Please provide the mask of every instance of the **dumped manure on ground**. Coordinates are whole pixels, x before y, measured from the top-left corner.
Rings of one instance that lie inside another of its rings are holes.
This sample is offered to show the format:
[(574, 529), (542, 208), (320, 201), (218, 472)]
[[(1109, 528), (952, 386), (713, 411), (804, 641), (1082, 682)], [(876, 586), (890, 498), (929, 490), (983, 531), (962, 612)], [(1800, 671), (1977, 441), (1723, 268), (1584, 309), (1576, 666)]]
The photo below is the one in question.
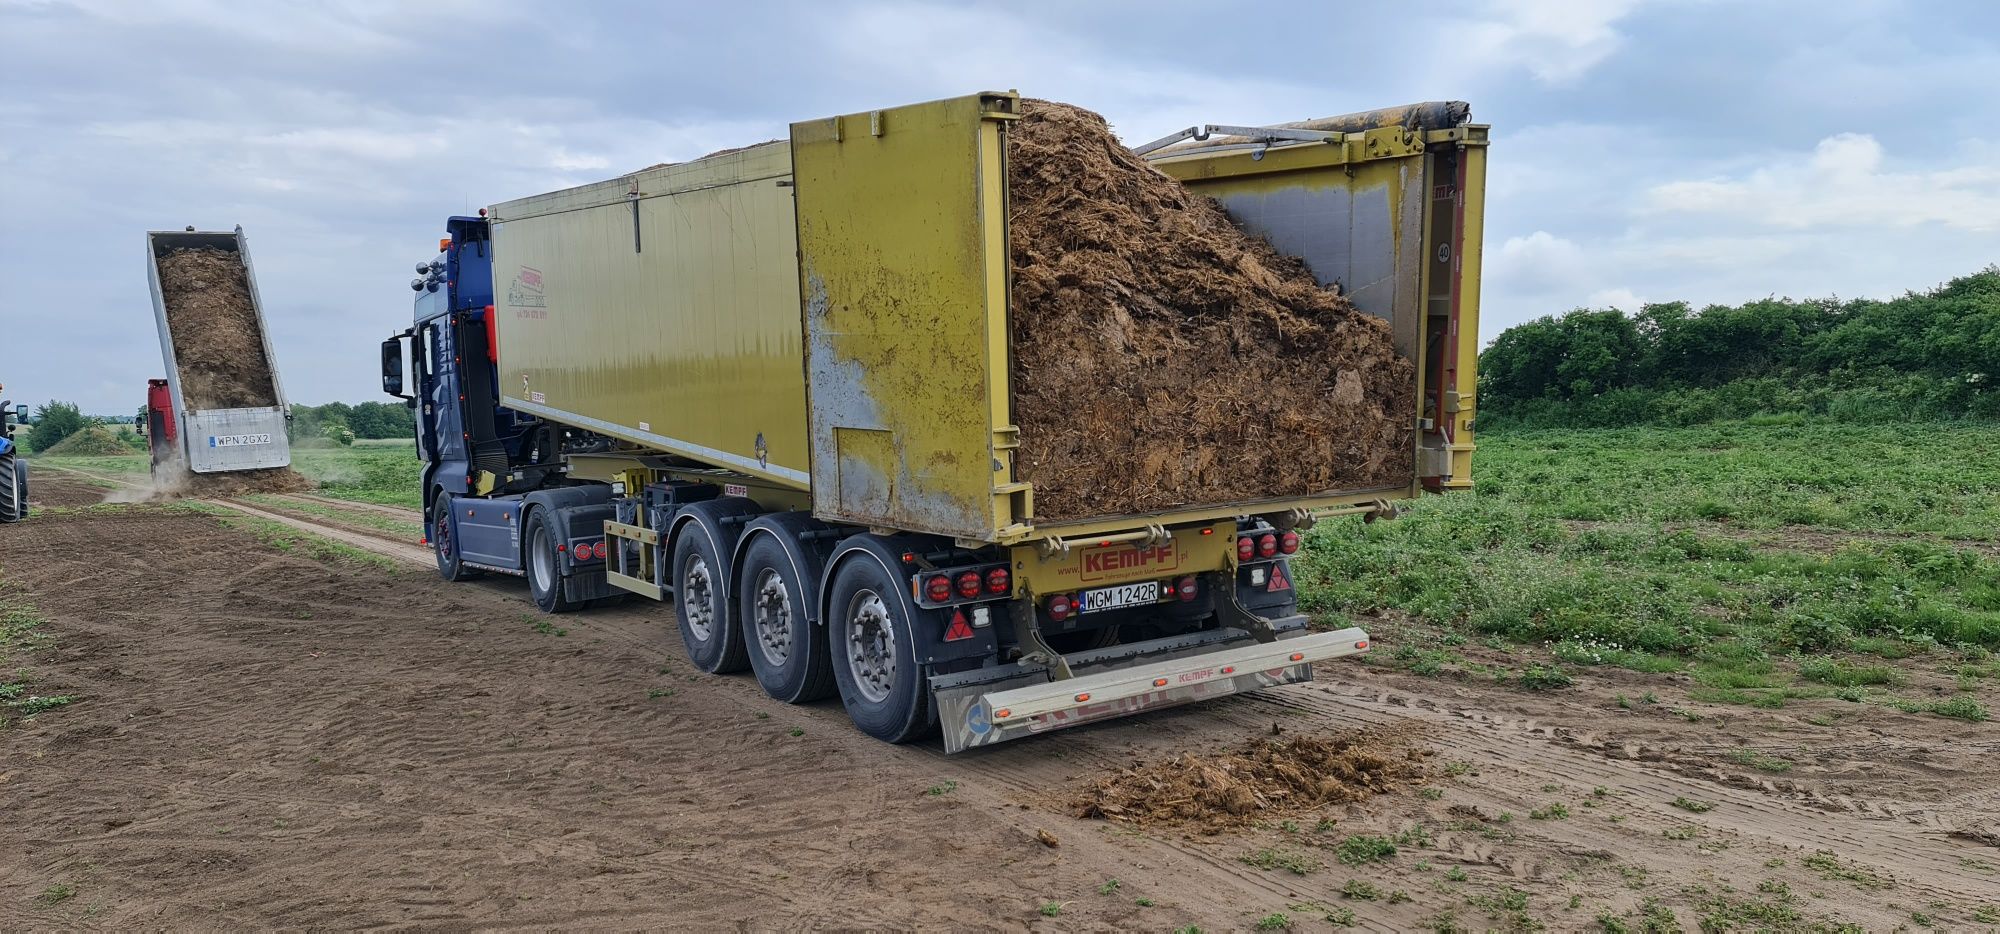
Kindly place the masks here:
[(1035, 486), (1035, 519), (1048, 522), (1260, 499), (1408, 485), (1414, 473), (1415, 367), (1396, 352), (1387, 322), (1357, 309), (1335, 289), (1320, 286), (1303, 264), (1234, 226), (1220, 206), (1152, 167), (1120, 143), (1101, 116), (1066, 104), (1023, 99), (1021, 118), (1009, 127), (1014, 412), (1020, 431), (1019, 477)]
[(1261, 820), (1305, 816), (1324, 806), (1346, 804), (1421, 783), (1432, 750), (1416, 745), (1416, 727), (1260, 738), (1224, 753), (1186, 753), (1124, 769), (1089, 784), (1069, 800), (1078, 817), (1136, 824), (1176, 826), (1208, 835)]

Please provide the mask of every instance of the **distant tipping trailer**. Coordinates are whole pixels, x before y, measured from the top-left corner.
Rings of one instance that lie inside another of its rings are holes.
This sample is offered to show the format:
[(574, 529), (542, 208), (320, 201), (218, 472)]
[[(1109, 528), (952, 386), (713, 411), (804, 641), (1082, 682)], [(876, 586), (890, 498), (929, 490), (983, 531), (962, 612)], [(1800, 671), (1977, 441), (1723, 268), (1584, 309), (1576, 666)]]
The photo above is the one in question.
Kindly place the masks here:
[(155, 469), (184, 468), (198, 474), (289, 467), (288, 411), (276, 367), (245, 235), (239, 225), (232, 231), (151, 231), (146, 234), (148, 278), (166, 373), (165, 396), (149, 390), (148, 409), (175, 421), (165, 437), (176, 441), (167, 459), (155, 454)]

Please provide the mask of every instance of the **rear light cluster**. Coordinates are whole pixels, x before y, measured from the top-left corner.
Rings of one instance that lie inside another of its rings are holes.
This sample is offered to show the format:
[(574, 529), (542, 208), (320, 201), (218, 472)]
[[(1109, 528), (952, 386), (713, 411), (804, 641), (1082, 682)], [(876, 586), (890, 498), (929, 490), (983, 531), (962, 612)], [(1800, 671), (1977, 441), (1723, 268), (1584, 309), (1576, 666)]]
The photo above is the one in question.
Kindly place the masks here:
[(912, 581), (913, 595), (920, 605), (932, 607), (979, 600), (995, 599), (1011, 595), (1012, 583), (1011, 573), (1007, 565), (988, 566), (920, 572)]
[(1300, 549), (1300, 537), (1296, 531), (1287, 531), (1280, 533), (1269, 529), (1240, 535), (1237, 541), (1237, 555), (1240, 562), (1272, 559), (1280, 555), (1292, 555)]
[(607, 544), (604, 540), (598, 540), (594, 542), (577, 542), (571, 550), (572, 558), (577, 561), (601, 560), (607, 557), (609, 550)]

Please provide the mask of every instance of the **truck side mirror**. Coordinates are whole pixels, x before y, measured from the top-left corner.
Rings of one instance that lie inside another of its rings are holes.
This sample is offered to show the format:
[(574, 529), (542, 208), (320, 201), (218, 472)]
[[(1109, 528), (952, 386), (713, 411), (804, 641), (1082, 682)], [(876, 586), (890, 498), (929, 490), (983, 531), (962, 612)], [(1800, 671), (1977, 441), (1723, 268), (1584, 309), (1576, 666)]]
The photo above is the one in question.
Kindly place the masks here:
[(383, 341), (381, 345), (381, 370), (383, 391), (392, 396), (406, 399), (411, 398), (403, 393), (404, 366), (403, 343), (400, 336)]
[(15, 405), (14, 414), (16, 421), (25, 422), (29, 415), (29, 407), (25, 404)]

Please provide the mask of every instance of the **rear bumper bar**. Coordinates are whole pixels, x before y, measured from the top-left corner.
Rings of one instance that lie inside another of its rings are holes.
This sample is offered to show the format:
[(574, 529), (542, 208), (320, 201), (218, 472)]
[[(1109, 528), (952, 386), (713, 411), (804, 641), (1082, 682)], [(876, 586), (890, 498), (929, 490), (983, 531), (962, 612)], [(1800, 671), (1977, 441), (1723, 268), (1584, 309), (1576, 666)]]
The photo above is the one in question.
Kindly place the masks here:
[(938, 690), (935, 697), (947, 753), (1134, 713), (1284, 684), (1311, 680), (1311, 663), (1366, 652), (1370, 636), (1358, 627), (1208, 651), (1167, 660), (1096, 671), (1082, 670), (1076, 677), (997, 689), (989, 684)]

